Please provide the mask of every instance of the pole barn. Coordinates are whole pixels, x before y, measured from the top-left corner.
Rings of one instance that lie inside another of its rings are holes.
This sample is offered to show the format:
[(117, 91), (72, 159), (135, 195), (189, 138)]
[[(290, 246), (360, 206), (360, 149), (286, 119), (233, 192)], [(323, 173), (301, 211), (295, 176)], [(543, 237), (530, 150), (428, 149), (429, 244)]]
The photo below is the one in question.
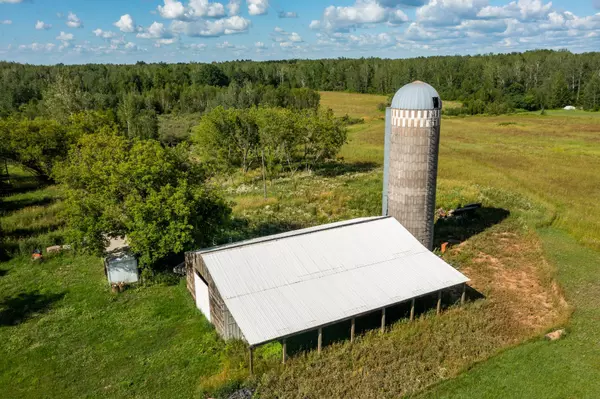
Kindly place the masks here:
[(244, 339), (252, 347), (313, 330), (321, 345), (323, 327), (374, 312), (380, 312), (382, 332), (385, 328), (385, 308), (405, 302), (411, 305), (411, 317), (414, 313), (414, 298), (435, 294), (443, 290), (464, 285), (469, 279), (427, 249), (393, 217), (376, 217), (349, 220), (187, 253), (186, 262), (188, 288), (199, 308), (214, 325), (219, 334), (226, 339)]

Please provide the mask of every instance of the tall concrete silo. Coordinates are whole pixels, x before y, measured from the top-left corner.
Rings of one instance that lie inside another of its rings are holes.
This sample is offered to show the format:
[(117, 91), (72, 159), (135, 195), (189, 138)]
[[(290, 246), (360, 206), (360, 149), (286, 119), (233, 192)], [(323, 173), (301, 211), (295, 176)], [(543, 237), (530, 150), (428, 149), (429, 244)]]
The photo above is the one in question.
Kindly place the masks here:
[(383, 215), (394, 217), (428, 249), (433, 250), (433, 235), (440, 128), (442, 102), (436, 90), (427, 83), (416, 81), (400, 88), (393, 98), (391, 106), (386, 111), (385, 152), (384, 166)]

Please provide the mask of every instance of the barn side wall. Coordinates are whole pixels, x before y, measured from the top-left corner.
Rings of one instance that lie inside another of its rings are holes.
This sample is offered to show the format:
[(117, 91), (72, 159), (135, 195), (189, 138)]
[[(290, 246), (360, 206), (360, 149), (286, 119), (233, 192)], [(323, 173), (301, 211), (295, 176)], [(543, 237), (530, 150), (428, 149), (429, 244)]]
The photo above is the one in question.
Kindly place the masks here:
[(211, 321), (218, 333), (226, 340), (233, 339), (245, 339), (240, 329), (221, 296), (205, 264), (200, 253), (188, 253), (186, 256), (186, 264), (188, 287), (188, 291), (190, 288), (190, 278), (192, 286), (191, 290), (194, 292), (193, 281), (193, 273), (197, 271), (204, 280), (208, 283), (210, 311)]
[(186, 280), (186, 286), (189, 292), (194, 299), (194, 303), (196, 299), (195, 291), (194, 274), (193, 276), (194, 270), (194, 253), (186, 253), (185, 256)]

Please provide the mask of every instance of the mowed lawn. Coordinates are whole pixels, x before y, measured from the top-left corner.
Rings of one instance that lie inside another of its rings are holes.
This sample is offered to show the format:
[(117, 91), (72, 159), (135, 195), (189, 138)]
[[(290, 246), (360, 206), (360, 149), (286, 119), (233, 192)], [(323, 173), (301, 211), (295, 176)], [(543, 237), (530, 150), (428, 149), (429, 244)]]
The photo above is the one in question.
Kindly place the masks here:
[[(490, 117), (443, 118), (437, 205), (447, 207), (482, 198), (511, 212), (508, 220), (468, 240), (463, 256), (488, 252), (507, 264), (523, 260), (557, 269), (554, 275), (574, 311), (567, 325), (567, 337), (552, 344), (541, 339), (541, 332), (525, 343), (515, 346), (519, 332), (499, 330), (506, 324), (486, 312), (497, 310), (497, 298), (479, 301), (461, 309), (452, 309), (439, 318), (426, 317), (411, 325), (401, 322), (384, 335), (372, 334), (359, 339), (353, 348), (346, 342), (325, 350), (322, 358), (297, 356), (285, 369), (277, 367), (281, 350), (275, 344), (258, 353), (259, 374), (270, 368), (258, 382), (263, 397), (315, 397), (324, 384), (344, 396), (361, 393), (361, 397), (398, 397), (390, 393), (406, 392), (425, 397), (600, 397), (600, 217), (600, 176), (600, 119), (597, 114), (548, 111), (548, 115), (526, 114)], [(202, 397), (203, 389), (234, 386), (246, 376), (244, 352), (237, 345), (226, 345), (196, 309), (182, 282), (168, 281), (111, 295), (99, 259), (65, 253), (35, 265), (27, 257), (32, 248), (63, 241), (58, 190), (54, 186), (12, 195), (2, 205), (0, 220), (12, 252), (22, 254), (0, 264), (0, 398), (75, 397)], [(343, 165), (275, 180), (268, 185), (269, 199), (263, 200), (259, 174), (234, 179), (224, 185), (227, 197), (234, 202), (235, 231), (230, 234), (236, 239), (349, 218), (379, 213), (383, 151), (384, 113), (376, 109), (387, 97), (344, 93), (322, 93), (322, 104), (333, 108), (337, 115), (365, 119), (364, 123), (350, 126), (348, 143), (342, 150)], [(504, 237), (527, 237), (521, 242), (496, 243)], [(515, 347), (498, 353), (508, 343)], [(424, 390), (429, 383), (446, 380)], [(458, 333), (448, 338), (447, 331)]]

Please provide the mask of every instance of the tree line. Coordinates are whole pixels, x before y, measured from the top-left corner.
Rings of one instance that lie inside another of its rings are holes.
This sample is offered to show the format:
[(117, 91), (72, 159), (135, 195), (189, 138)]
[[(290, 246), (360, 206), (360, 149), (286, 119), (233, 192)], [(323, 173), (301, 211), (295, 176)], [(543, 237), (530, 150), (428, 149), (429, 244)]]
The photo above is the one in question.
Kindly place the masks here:
[[(374, 58), (276, 61), (268, 62), (238, 61), (208, 64), (197, 63), (114, 65), (35, 66), (4, 62), (0, 63), (0, 116), (21, 112), (30, 115), (39, 115), (38, 103), (43, 102), (58, 102), (57, 109), (111, 109), (116, 112), (121, 102), (132, 93), (142, 98), (146, 108), (158, 114), (176, 112), (201, 112), (226, 103), (236, 107), (264, 102), (276, 106), (287, 107), (289, 102), (299, 101), (296, 105), (308, 109), (315, 105), (316, 93), (308, 91), (291, 94), (290, 90), (303, 88), (315, 90), (344, 91), (364, 93), (393, 94), (400, 86), (415, 80), (423, 80), (433, 85), (445, 100), (463, 101), (466, 113), (496, 113), (519, 109), (535, 110), (573, 105), (592, 110), (600, 109), (600, 53), (573, 54), (567, 51), (536, 50), (523, 53), (427, 57), (408, 59), (386, 59)], [(57, 101), (68, 93), (71, 100)]]

